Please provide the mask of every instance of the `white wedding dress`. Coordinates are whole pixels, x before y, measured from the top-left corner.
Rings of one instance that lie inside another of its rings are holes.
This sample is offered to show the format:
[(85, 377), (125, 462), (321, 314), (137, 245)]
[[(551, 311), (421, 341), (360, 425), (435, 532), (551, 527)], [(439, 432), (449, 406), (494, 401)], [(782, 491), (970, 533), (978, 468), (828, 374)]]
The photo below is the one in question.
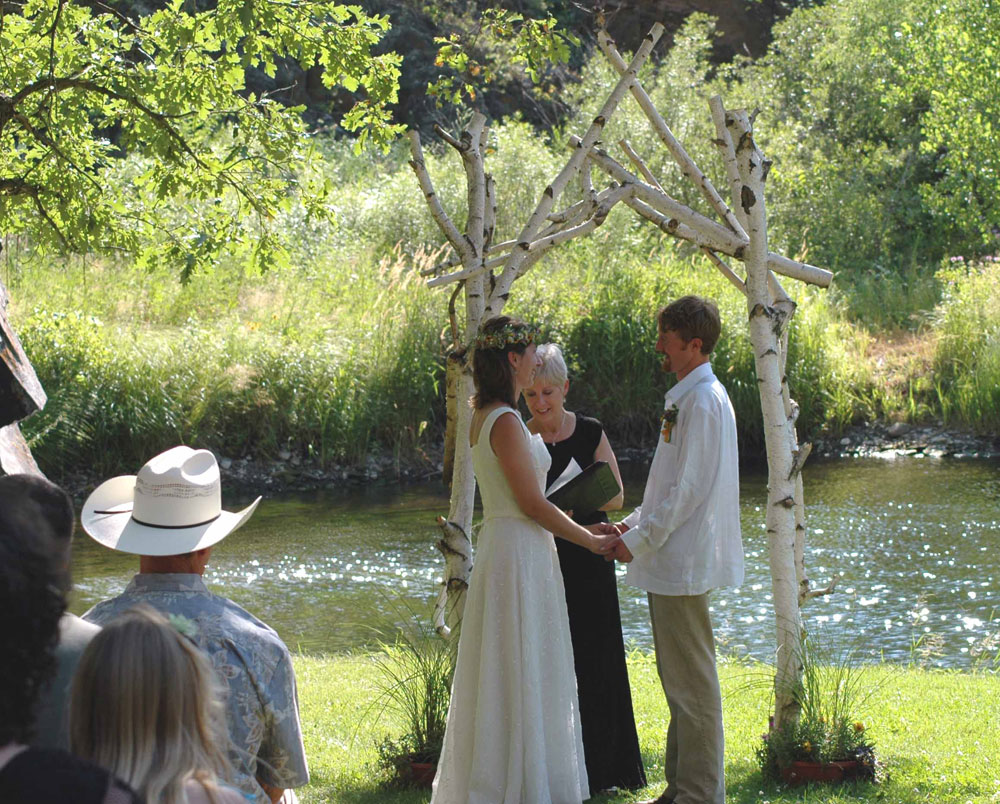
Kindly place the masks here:
[[(443, 750), (433, 788), (432, 804), (578, 804), (589, 797), (572, 651), (563, 583), (553, 536), (521, 512), (490, 445), (490, 430), (499, 416), (513, 413), (524, 428), (520, 415), (510, 407), (501, 407), (488, 414), (471, 455), (485, 510), (465, 607)], [(530, 439), (533, 472), (542, 489), (551, 459), (540, 437), (524, 430)]]

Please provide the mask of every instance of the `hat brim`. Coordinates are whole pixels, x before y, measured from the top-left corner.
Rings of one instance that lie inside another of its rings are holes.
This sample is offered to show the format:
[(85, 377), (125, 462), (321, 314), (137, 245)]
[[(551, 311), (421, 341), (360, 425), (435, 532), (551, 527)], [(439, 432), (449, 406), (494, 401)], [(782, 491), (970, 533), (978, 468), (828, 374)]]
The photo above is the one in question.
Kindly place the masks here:
[(131, 517), (136, 475), (114, 477), (104, 482), (93, 491), (84, 504), (81, 514), (81, 525), (89, 536), (104, 546), (117, 551), (139, 555), (156, 556), (180, 555), (212, 546), (243, 525), (253, 513), (261, 499), (260, 496), (240, 512), (221, 511), (218, 517), (210, 522), (188, 528), (163, 528), (140, 524)]

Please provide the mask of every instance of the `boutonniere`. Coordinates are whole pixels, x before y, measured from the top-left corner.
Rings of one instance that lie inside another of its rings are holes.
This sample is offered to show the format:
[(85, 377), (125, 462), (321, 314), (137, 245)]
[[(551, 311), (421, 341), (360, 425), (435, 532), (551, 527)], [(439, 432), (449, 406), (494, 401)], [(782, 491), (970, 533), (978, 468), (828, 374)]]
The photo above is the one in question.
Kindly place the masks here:
[(679, 410), (676, 404), (671, 404), (671, 406), (665, 410), (661, 419), (661, 430), (664, 443), (669, 443), (671, 439), (672, 430), (677, 420)]

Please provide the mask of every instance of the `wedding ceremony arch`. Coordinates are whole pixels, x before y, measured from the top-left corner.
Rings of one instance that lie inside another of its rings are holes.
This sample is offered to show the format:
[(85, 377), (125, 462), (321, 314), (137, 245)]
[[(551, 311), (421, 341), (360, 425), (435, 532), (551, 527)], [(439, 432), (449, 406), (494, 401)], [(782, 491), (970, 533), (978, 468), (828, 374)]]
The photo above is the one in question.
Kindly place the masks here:
[[(771, 165), (754, 138), (755, 113), (727, 109), (718, 95), (709, 101), (719, 154), (724, 164), (731, 206), (687, 153), (642, 86), (638, 74), (664, 30), (656, 24), (628, 63), (605, 31), (598, 34), (599, 47), (620, 77), (585, 133), (569, 139), (570, 158), (543, 191), (535, 208), (515, 240), (493, 243), (498, 191), (485, 165), (486, 118), (477, 112), (458, 138), (436, 126), (436, 133), (461, 156), (466, 178), (467, 211), (465, 232), (460, 230), (440, 201), (424, 162), (419, 133), (410, 131), (411, 163), (431, 214), (451, 247), (448, 258), (423, 272), (432, 287), (455, 285), (450, 303), (452, 350), (447, 361), (448, 431), (446, 437), (447, 469), (452, 475), (448, 517), (437, 518), (444, 535), (437, 543), (445, 558), (445, 574), (435, 608), (435, 627), (444, 638), (450, 633), (449, 619), (459, 619), (472, 565), (471, 533), (475, 487), (469, 443), (471, 410), (465, 402), (473, 394), (472, 377), (463, 357), (483, 320), (501, 313), (517, 280), (554, 247), (596, 231), (619, 202), (672, 237), (696, 244), (709, 262), (746, 298), (749, 336), (753, 347), (763, 419), (768, 470), (768, 491), (765, 517), (775, 623), (774, 727), (799, 717), (794, 691), (802, 675), (803, 628), (800, 609), (809, 599), (833, 592), (835, 580), (822, 589), (813, 588), (804, 563), (806, 527), (802, 470), (812, 444), (799, 442), (796, 427), (798, 411), (786, 378), (789, 326), (797, 307), (776, 276), (780, 275), (825, 288), (831, 283), (832, 272), (768, 251), (764, 185)], [(634, 170), (630, 170), (599, 146), (601, 132), (627, 92), (633, 96), (662, 144), (711, 209), (711, 217), (684, 204), (668, 193), (627, 141), (619, 143)], [(591, 174), (594, 167), (611, 177), (610, 186), (596, 192)], [(744, 263), (743, 277), (727, 263), (726, 257)], [(464, 303), (463, 324), (455, 307), (460, 296)], [(578, 196), (568, 190), (576, 180)]]

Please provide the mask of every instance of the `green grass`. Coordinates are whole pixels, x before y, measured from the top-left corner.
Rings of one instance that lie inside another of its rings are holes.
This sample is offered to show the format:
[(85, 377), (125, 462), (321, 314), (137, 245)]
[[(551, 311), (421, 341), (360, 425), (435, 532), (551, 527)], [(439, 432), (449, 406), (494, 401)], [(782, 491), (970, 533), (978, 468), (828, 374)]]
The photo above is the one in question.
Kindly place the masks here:
[[(888, 768), (889, 780), (877, 786), (862, 784), (833, 787), (814, 786), (792, 790), (763, 782), (754, 753), (770, 712), (769, 676), (767, 667), (731, 661), (720, 664), (726, 732), (727, 801), (733, 804), (768, 801), (831, 804), (876, 800), (893, 804), (988, 804), (1000, 801), (1000, 780), (994, 763), (1000, 752), (1000, 678), (996, 674), (952, 672), (882, 666), (872, 669), (876, 691), (860, 715)], [(429, 792), (386, 788), (375, 768), (375, 743), (384, 736), (400, 734), (400, 727), (388, 713), (379, 720), (363, 718), (377, 692), (371, 655), (325, 657), (297, 656), (295, 660), (305, 741), (312, 777), (311, 785), (299, 791), (305, 804), (324, 802), (403, 804), (429, 801)], [(637, 794), (594, 797), (593, 802), (630, 802), (659, 793), (663, 786), (662, 750), (668, 716), (652, 655), (634, 651), (628, 659), (640, 744), (651, 786)]]

